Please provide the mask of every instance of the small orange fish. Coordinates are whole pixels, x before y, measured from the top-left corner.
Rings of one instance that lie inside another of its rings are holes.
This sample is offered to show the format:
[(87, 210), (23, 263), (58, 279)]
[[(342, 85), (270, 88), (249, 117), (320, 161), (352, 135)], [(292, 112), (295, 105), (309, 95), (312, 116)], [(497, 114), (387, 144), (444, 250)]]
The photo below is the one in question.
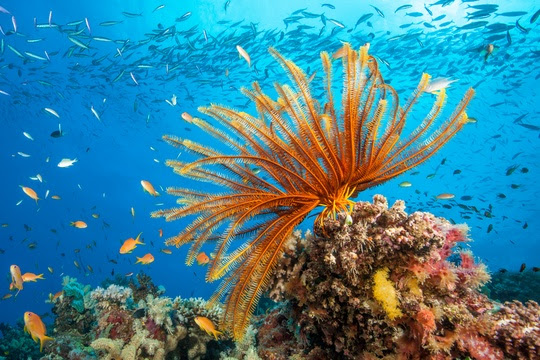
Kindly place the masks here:
[(34, 313), (30, 312), (24, 312), (24, 321), (25, 325), (24, 327), (24, 331), (29, 333), (34, 341), (37, 342), (38, 338), (40, 341), (40, 352), (42, 352), (44, 341), (50, 341), (54, 340), (53, 338), (46, 336), (46, 328), (40, 317)]
[(18, 289), (18, 292), (23, 289), (23, 281), (20, 269), (17, 265), (12, 265), (10, 266), (10, 270), (12, 281), (12, 282), (10, 286), (10, 290), (14, 288)]
[(12, 294), (10, 293), (5, 294), (2, 298), (2, 300), (6, 300), (12, 297)]
[(159, 196), (160, 194), (158, 193), (150, 182), (145, 180), (141, 180), (141, 184), (143, 188), (143, 190), (153, 196)]
[(137, 259), (136, 264), (141, 263), (139, 264), (147, 265), (153, 262), (154, 260), (154, 258), (152, 254), (148, 253), (141, 257), (137, 257)]
[(124, 241), (124, 242), (119, 251), (121, 253), (119, 254), (124, 254), (131, 253), (137, 246), (138, 245), (145, 245), (144, 243), (140, 241), (141, 231), (136, 238), (137, 239), (130, 238)]
[(81, 229), (87, 228), (87, 224), (84, 221), (78, 220), (77, 221), (71, 222), (70, 225), (71, 226)]
[(196, 258), (196, 262), (197, 260), (198, 265), (205, 265), (209, 263), (210, 259), (205, 253), (206, 252), (200, 252)]
[(454, 194), (448, 193), (442, 193), (438, 195), (437, 194), (436, 199), (445, 200), (452, 199), (456, 196)]
[(53, 295), (51, 292), (49, 295), (49, 302), (53, 303), (56, 300), (61, 296), (63, 295), (63, 290), (58, 292)]
[(92, 217), (96, 219), (99, 218), (99, 214), (95, 213), (91, 215), (93, 216)]
[(54, 195), (50, 197), (55, 200), (60, 200), (61, 198), (61, 197), (57, 195)]
[(169, 249), (161, 249), (161, 252), (165, 254), (169, 254), (168, 255), (172, 254), (172, 251)]
[(22, 278), (23, 282), (37, 282), (38, 279), (44, 280), (43, 275), (44, 274), (35, 275), (37, 274), (31, 273), (26, 273), (22, 275)]
[(161, 229), (159, 229), (159, 237), (162, 237), (163, 235), (163, 230)]
[(181, 115), (182, 119), (184, 119), (186, 121), (191, 123), (193, 121), (193, 117), (188, 113), (187, 112), (183, 112)]
[(196, 316), (194, 320), (197, 325), (204, 331), (209, 335), (213, 335), (214, 336), (216, 340), (218, 340), (218, 336), (223, 334), (223, 333), (217, 330), (211, 320), (205, 317), (200, 316)]
[(22, 189), (25, 194), (36, 201), (36, 205), (39, 199), (37, 194), (32, 188), (28, 187), (21, 186)]

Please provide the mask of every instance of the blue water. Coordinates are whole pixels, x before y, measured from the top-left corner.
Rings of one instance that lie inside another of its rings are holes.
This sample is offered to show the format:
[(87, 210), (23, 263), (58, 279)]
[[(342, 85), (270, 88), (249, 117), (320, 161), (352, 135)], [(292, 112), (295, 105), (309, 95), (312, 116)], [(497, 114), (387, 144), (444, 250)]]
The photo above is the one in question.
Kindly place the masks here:
[[(424, 8), (424, 1), (343, 1), (325, 2), (276, 0), (267, 2), (240, 0), (221, 1), (81, 1), (0, 1), (0, 5), (12, 14), (1, 13), (0, 89), (10, 95), (0, 94), (0, 224), (0, 267), (4, 273), (0, 295), (9, 293), (9, 265), (18, 264), (23, 272), (44, 273), (46, 280), (26, 284), (18, 296), (0, 302), (2, 322), (21, 320), (24, 311), (48, 312), (47, 295), (61, 290), (62, 275), (76, 277), (80, 282), (97, 286), (108, 277), (142, 270), (167, 289), (166, 296), (210, 296), (215, 286), (204, 282), (205, 267), (184, 265), (187, 248), (173, 249), (172, 256), (162, 253), (164, 239), (178, 233), (189, 221), (168, 222), (148, 217), (153, 209), (174, 207), (176, 199), (161, 190), (169, 186), (205, 187), (176, 175), (164, 165), (165, 159), (190, 159), (161, 140), (162, 134), (172, 134), (220, 147), (200, 131), (180, 119), (183, 111), (195, 115), (197, 106), (219, 103), (255, 112), (238, 90), (256, 80), (272, 94), (272, 83), (287, 81), (266, 50), (271, 45), (298, 63), (309, 74), (320, 68), (319, 51), (337, 51), (345, 40), (358, 47), (370, 41), (370, 52), (379, 58), (383, 77), (397, 89), (403, 104), (425, 71), (436, 77), (459, 79), (448, 88), (447, 114), (457, 104), (468, 87), (474, 86), (477, 93), (467, 112), (476, 119), (427, 163), (381, 186), (360, 194), (357, 200), (370, 200), (373, 194), (382, 193), (392, 202), (404, 198), (410, 212), (421, 209), (471, 226), (472, 250), (493, 272), (502, 267), (517, 270), (522, 263), (539, 267), (539, 150), (539, 21), (529, 23), (539, 4), (534, 1), (450, 1), (448, 6), (435, 5)], [(130, 255), (117, 254), (123, 240), (135, 236), (142, 231), (146, 246), (140, 246)], [(500, 5), (496, 12), (482, 19), (466, 19), (475, 10), (467, 7), (491, 3)], [(415, 128), (435, 97), (426, 94), (424, 102), (409, 119), (409, 127)], [(149, 180), (163, 196), (155, 198), (142, 191), (140, 180)], [(149, 252), (155, 256), (155, 262), (147, 266), (135, 265), (135, 259)], [(249, 68), (234, 47), (239, 44), (250, 53), (253, 65)], [(37, 204), (23, 193), (19, 185), (33, 188), (41, 199)], [(62, 158), (79, 159), (71, 168), (56, 167)], [(444, 192), (456, 194), (453, 200), (435, 201), (433, 197)], [(84, 220), (89, 227), (81, 230), (68, 225), (73, 221)], [(60, 124), (65, 135), (57, 139), (49, 136)], [(72, 38), (91, 48), (86, 51), (68, 39), (69, 30)], [(487, 44), (495, 44), (494, 52), (484, 61)], [(509, 25), (508, 31), (492, 32), (500, 23)], [(458, 204), (477, 207), (478, 212), (468, 213)], [(177, 41), (163, 33), (174, 26)], [(474, 29), (459, 28), (480, 21), (487, 21)], [(359, 18), (369, 13), (374, 15), (354, 28)], [(506, 16), (499, 14), (523, 10), (526, 15)], [(123, 23), (111, 26), (98, 25), (112, 19)], [(394, 12), (400, 5), (413, 4), (412, 8)], [(37, 60), (27, 53), (46, 58), (45, 50), (51, 60)], [(60, 119), (46, 112), (44, 108), (56, 110)], [(409, 180), (413, 187), (403, 188), (397, 185)], [(178, 105), (167, 104), (175, 93)], [(508, 176), (507, 169), (515, 164), (518, 168)], [(312, 218), (303, 223), (305, 230), (311, 226)], [(107, 38), (114, 41), (98, 41), (91, 37)], [(43, 182), (29, 178), (41, 174)], [(123, 12), (142, 15), (128, 18)], [(406, 14), (420, 11), (419, 18)], [(90, 111), (93, 106), (101, 120)], [(80, 20), (80, 25), (65, 25)], [(174, 21), (189, 12), (182, 21)]]

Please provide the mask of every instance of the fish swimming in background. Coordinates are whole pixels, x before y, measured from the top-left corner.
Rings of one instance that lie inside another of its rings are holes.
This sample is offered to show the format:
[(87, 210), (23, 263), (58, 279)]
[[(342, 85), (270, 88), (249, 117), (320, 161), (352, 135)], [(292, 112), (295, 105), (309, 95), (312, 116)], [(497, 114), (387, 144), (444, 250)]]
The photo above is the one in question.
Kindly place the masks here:
[(222, 332), (218, 331), (212, 321), (206, 317), (200, 316), (198, 316), (194, 318), (195, 323), (199, 326), (201, 330), (205, 331), (208, 335), (212, 335), (214, 336), (216, 340), (218, 340), (218, 336), (223, 334)]
[(26, 273), (22, 275), (22, 278), (23, 282), (37, 282), (38, 278), (40, 280), (44, 280), (43, 275), (44, 275), (43, 273), (38, 275), (37, 275), (33, 273)]
[(54, 303), (59, 297), (63, 295), (63, 290), (61, 290), (54, 294), (50, 293), (49, 294), (48, 300), (46, 302), (50, 303)]
[(23, 289), (23, 281), (20, 269), (17, 265), (11, 265), (10, 268), (11, 277), (12, 281), (10, 285), (10, 291), (13, 287), (14, 288), (18, 289), (17, 293), (15, 296)]
[(58, 164), (57, 166), (61, 168), (66, 168), (71, 166), (75, 163), (78, 162), (77, 158), (73, 159), (63, 158)]
[(144, 191), (155, 197), (160, 195), (155, 189), (152, 184), (148, 181), (144, 180), (141, 180), (141, 184), (143, 188)]
[(491, 43), (487, 45), (485, 51), (486, 49), (486, 55), (485, 53), (484, 61), (487, 61), (488, 57), (493, 53), (494, 49), (495, 48), (493, 44), (492, 45)]
[(153, 262), (154, 262), (154, 258), (152, 254), (151, 253), (147, 253), (142, 257), (137, 257), (137, 259), (136, 264), (141, 263), (139, 264), (147, 265)]
[(25, 325), (24, 327), (24, 331), (29, 333), (34, 341), (36, 342), (40, 339), (40, 351), (42, 353), (43, 345), (46, 341), (50, 341), (54, 340), (53, 338), (46, 336), (46, 328), (40, 317), (34, 313), (30, 312), (24, 312), (24, 321)]
[(21, 186), (22, 189), (25, 194), (36, 201), (36, 205), (38, 201), (40, 199), (37, 194), (33, 189), (29, 187)]
[(192, 122), (193, 121), (193, 117), (188, 113), (187, 112), (183, 112), (181, 115), (182, 119), (183, 119), (188, 122)]
[(77, 221), (71, 222), (70, 225), (71, 226), (81, 229), (87, 228), (87, 224), (84, 221), (78, 220)]
[(44, 112), (45, 111), (50, 114), (58, 118), (60, 118), (59, 114), (54, 110), (50, 108), (44, 108)]
[(437, 194), (436, 199), (443, 200), (447, 200), (452, 199), (456, 196), (454, 194), (448, 193), (442, 193), (438, 195)]
[(239, 56), (243, 57), (246, 61), (247, 62), (249, 67), (251, 66), (251, 59), (248, 53), (239, 45), (237, 45), (236, 48), (239, 54)]
[(436, 94), (442, 90), (448, 88), (450, 84), (451, 84), (455, 82), (459, 80), (453, 80), (450, 78), (436, 78), (430, 82), (425, 91), (432, 94)]
[(51, 137), (56, 138), (62, 137), (64, 135), (61, 128), (61, 124), (59, 124), (58, 129), (58, 130), (53, 131), (50, 135)]
[(137, 246), (138, 245), (145, 245), (144, 243), (140, 241), (141, 231), (136, 238), (137, 239), (130, 238), (124, 241), (124, 242), (119, 251), (121, 255), (122, 254), (127, 254), (132, 252)]
[(200, 252), (196, 258), (196, 260), (198, 265), (206, 265), (210, 262), (210, 258), (207, 256), (205, 252)]

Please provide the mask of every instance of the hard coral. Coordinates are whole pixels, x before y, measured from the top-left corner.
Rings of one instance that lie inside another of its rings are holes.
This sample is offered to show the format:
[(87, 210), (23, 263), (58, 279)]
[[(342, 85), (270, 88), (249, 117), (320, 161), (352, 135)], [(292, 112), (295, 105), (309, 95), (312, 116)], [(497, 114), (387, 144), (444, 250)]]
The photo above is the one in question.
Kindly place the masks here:
[[(538, 348), (532, 336), (536, 334), (538, 323), (530, 322), (537, 307), (530, 305), (527, 311), (518, 306), (510, 307), (503, 313), (511, 317), (516, 329), (506, 333), (498, 324), (506, 322), (502, 312), (491, 314), (498, 307), (477, 289), (489, 279), (484, 266), (475, 262), (469, 252), (453, 253), (456, 243), (468, 240), (465, 226), (457, 226), (431, 214), (419, 212), (408, 215), (404, 210), (404, 203), (398, 200), (390, 209), (384, 196), (376, 195), (372, 203), (360, 202), (355, 205), (351, 216), (352, 222), (346, 221), (346, 214), (341, 214), (334, 220), (328, 219), (303, 240), (297, 232), (289, 241), (285, 255), (276, 269), (276, 277), (270, 282), (269, 292), (275, 297), (289, 301), (277, 312), (282, 317), (279, 324), (295, 337), (280, 345), (287, 347), (285, 354), (296, 354), (306, 359), (314, 359), (323, 352), (325, 358), (370, 359), (396, 358), (401, 359), (449, 359), (470, 357), (483, 360), (533, 353)], [(258, 335), (258, 339), (270, 339), (264, 347), (272, 347), (272, 330), (261, 326)], [(507, 344), (523, 345), (519, 353), (503, 347), (503, 342)], [(452, 261), (456, 254), (461, 258), (460, 262)], [(518, 321), (517, 313), (526, 315)], [(278, 338), (274, 346), (280, 347)]]

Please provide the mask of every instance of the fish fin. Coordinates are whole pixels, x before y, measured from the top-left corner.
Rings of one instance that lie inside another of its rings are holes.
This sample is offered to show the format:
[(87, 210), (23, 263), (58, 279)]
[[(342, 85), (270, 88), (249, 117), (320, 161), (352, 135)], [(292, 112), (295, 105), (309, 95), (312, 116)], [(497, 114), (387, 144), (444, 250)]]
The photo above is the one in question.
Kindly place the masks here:
[(26, 324), (23, 329), (25, 333), (28, 332)]
[(55, 339), (51, 337), (49, 337), (44, 335), (41, 339), (40, 337), (40, 352), (42, 352), (44, 342), (47, 341), (52, 341)]
[(224, 334), (223, 333), (223, 332), (216, 330), (215, 331), (214, 329), (213, 334), (216, 340), (218, 340), (219, 336)]

